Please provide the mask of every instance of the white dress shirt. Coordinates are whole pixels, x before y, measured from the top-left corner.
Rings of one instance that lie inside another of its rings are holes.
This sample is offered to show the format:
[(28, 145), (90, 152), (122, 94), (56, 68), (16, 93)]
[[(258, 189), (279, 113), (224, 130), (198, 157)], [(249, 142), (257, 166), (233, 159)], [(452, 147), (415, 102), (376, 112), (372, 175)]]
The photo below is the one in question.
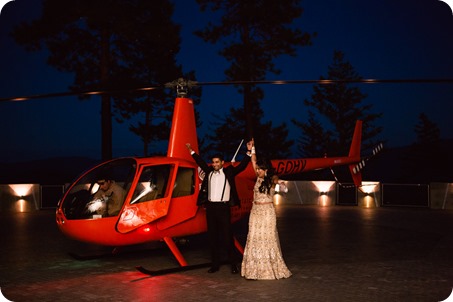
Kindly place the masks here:
[(209, 195), (208, 200), (212, 202), (220, 202), (229, 201), (230, 197), (230, 186), (227, 180), (222, 168), (218, 171), (212, 171), (209, 175), (208, 183), (209, 187)]

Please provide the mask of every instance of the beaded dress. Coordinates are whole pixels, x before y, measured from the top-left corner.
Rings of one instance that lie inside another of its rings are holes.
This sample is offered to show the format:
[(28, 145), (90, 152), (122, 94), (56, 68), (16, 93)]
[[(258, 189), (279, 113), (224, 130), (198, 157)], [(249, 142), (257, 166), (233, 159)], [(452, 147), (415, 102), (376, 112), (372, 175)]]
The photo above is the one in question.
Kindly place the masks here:
[(275, 192), (272, 187), (270, 194), (259, 193), (259, 188), (263, 179), (259, 177), (254, 187), (254, 200), (250, 214), (249, 223), (249, 230), (245, 247), (241, 269), (241, 276), (247, 279), (262, 280), (271, 280), (291, 277), (291, 273), (287, 267), (282, 257), (276, 222), (276, 215), (273, 203), (273, 196)]

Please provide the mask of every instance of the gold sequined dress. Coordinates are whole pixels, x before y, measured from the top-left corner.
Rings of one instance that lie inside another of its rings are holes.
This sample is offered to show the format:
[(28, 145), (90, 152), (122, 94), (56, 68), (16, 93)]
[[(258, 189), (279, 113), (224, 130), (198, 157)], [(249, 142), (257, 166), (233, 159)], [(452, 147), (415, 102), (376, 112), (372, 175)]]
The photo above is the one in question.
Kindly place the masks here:
[(254, 188), (254, 202), (250, 213), (249, 224), (249, 230), (245, 247), (241, 269), (241, 275), (247, 279), (262, 280), (271, 280), (291, 277), (291, 273), (287, 267), (282, 257), (276, 222), (276, 215), (273, 202), (274, 189), (271, 189), (271, 194), (260, 193), (258, 189), (264, 179), (258, 178)]

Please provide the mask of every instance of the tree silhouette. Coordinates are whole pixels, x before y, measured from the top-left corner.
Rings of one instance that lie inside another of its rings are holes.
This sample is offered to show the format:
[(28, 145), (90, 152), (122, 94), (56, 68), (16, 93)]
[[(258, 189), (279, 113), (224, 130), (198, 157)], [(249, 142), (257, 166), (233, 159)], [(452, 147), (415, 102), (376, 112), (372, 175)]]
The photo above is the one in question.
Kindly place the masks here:
[(308, 122), (304, 123), (296, 120), (291, 121), (298, 127), (302, 130), (302, 135), (297, 141), (298, 151), (301, 156), (306, 157), (320, 157), (328, 148), (327, 144), (329, 143), (331, 133), (324, 130), (321, 123), (315, 119), (315, 114), (311, 111), (309, 111), (308, 114), (309, 115)]
[[(37, 51), (45, 46), (49, 51), (48, 64), (64, 72), (72, 72), (75, 76), (74, 82), (69, 88), (73, 91), (97, 91), (130, 90), (156, 83), (161, 84), (165, 81), (170, 81), (182, 76), (180, 67), (175, 64), (175, 56), (179, 51), (180, 38), (179, 34), (180, 28), (172, 22), (173, 4), (169, 1), (125, 0), (71, 0), (67, 1), (53, 0), (44, 0), (42, 15), (40, 19), (24, 23), (14, 29), (12, 34), (16, 41), (31, 51)], [(164, 92), (153, 94), (143, 93), (122, 93), (114, 96), (115, 106), (115, 113), (119, 121), (143, 110), (151, 116), (162, 114), (170, 96)], [(112, 158), (112, 94), (101, 94), (102, 160)], [(144, 129), (152, 124), (146, 119), (144, 124), (135, 126), (135, 133), (143, 137), (145, 144), (149, 142), (150, 137)]]
[(358, 87), (346, 82), (361, 79), (359, 75), (354, 69), (350, 62), (345, 60), (344, 55), (341, 51), (334, 51), (333, 62), (328, 68), (328, 74), (326, 78), (320, 77), (321, 81), (326, 79), (338, 81), (330, 84), (318, 84), (313, 87), (314, 92), (311, 97), (311, 100), (304, 100), (304, 103), (310, 108), (315, 108), (318, 114), (317, 116), (313, 110), (309, 110), (309, 118), (308, 122), (303, 122), (293, 119), (292, 122), (301, 129), (302, 134), (297, 146), (300, 153), (305, 156), (318, 157), (326, 155), (330, 156), (347, 155), (349, 151), (350, 144), (355, 127), (356, 120), (363, 120), (363, 126), (362, 139), (364, 150), (375, 144), (374, 138), (382, 131), (381, 127), (376, 127), (371, 124), (383, 114), (368, 113), (372, 106), (371, 104), (365, 105), (361, 104), (366, 97)]
[(416, 144), (421, 145), (430, 145), (437, 144), (440, 140), (440, 131), (438, 127), (435, 123), (431, 121), (425, 113), (421, 113), (419, 116), (419, 123), (415, 126), (414, 130), (417, 135), (417, 139)]
[(439, 175), (445, 174), (442, 170), (446, 168), (445, 162), (448, 158), (448, 155), (445, 150), (441, 146), (440, 131), (437, 125), (432, 121), (428, 117), (424, 112), (419, 115), (419, 120), (414, 129), (416, 136), (416, 140), (405, 153), (401, 159), (402, 175), (399, 181), (413, 183), (428, 183), (437, 179)]
[[(273, 60), (282, 55), (295, 56), (298, 47), (310, 45), (312, 35), (291, 26), (293, 21), (301, 16), (303, 10), (300, 6), (300, 1), (289, 0), (275, 1), (210, 0), (197, 0), (202, 12), (209, 10), (215, 13), (220, 13), (218, 25), (210, 23), (203, 29), (195, 33), (205, 41), (215, 44), (222, 41), (225, 46), (219, 52), (231, 65), (225, 72), (227, 81), (257, 81), (265, 79), (268, 73), (280, 74)], [(233, 126), (241, 125), (242, 129), (234, 129), (240, 131), (240, 137), (254, 137), (257, 144), (262, 149), (270, 147), (275, 150), (283, 147), (276, 144), (266, 144), (269, 135), (284, 141), (287, 135), (286, 124), (276, 128), (272, 128), (272, 122), (259, 129), (263, 115), (259, 102), (264, 96), (263, 90), (255, 85), (245, 84), (235, 86), (243, 96), (244, 105), (243, 109), (231, 110), (230, 115), (223, 120), (223, 129), (226, 130)], [(216, 140), (220, 137), (230, 139), (226, 137), (225, 133), (218, 130), (216, 134)], [(245, 124), (235, 118), (245, 119)], [(274, 154), (279, 152), (270, 152)]]
[[(229, 114), (222, 116), (217, 114), (213, 116), (219, 121), (212, 126), (216, 127), (213, 135), (208, 134), (209, 146), (208, 150), (219, 152), (223, 152), (226, 158), (234, 153), (237, 149), (241, 141), (244, 137), (242, 136), (245, 125), (245, 119), (244, 110), (231, 108)], [(285, 124), (273, 128), (272, 122), (261, 123), (257, 120), (254, 125), (256, 130), (254, 139), (257, 146), (257, 153), (261, 157), (265, 157), (270, 159), (275, 158), (285, 158), (291, 155), (290, 149), (293, 144), (293, 140), (287, 140), (288, 131)], [(260, 107), (254, 107), (255, 110), (260, 110)]]

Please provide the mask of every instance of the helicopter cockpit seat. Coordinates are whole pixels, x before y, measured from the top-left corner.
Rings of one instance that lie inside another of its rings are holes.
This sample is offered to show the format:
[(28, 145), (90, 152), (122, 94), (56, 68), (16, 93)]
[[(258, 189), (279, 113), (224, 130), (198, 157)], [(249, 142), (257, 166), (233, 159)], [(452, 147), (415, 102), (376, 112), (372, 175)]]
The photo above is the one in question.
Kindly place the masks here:
[(138, 203), (153, 200), (158, 198), (158, 189), (156, 185), (151, 182), (142, 182), (137, 185), (137, 186), (135, 190), (135, 195), (138, 197), (135, 197), (133, 202), (131, 203)]
[(147, 186), (151, 188), (151, 192), (150, 190), (144, 197), (144, 200), (153, 200), (158, 198), (158, 189), (156, 185), (151, 185), (151, 184)]
[(180, 197), (187, 196), (193, 194), (193, 176), (194, 174), (193, 169), (187, 168), (180, 168), (177, 175), (172, 195), (172, 197)]

